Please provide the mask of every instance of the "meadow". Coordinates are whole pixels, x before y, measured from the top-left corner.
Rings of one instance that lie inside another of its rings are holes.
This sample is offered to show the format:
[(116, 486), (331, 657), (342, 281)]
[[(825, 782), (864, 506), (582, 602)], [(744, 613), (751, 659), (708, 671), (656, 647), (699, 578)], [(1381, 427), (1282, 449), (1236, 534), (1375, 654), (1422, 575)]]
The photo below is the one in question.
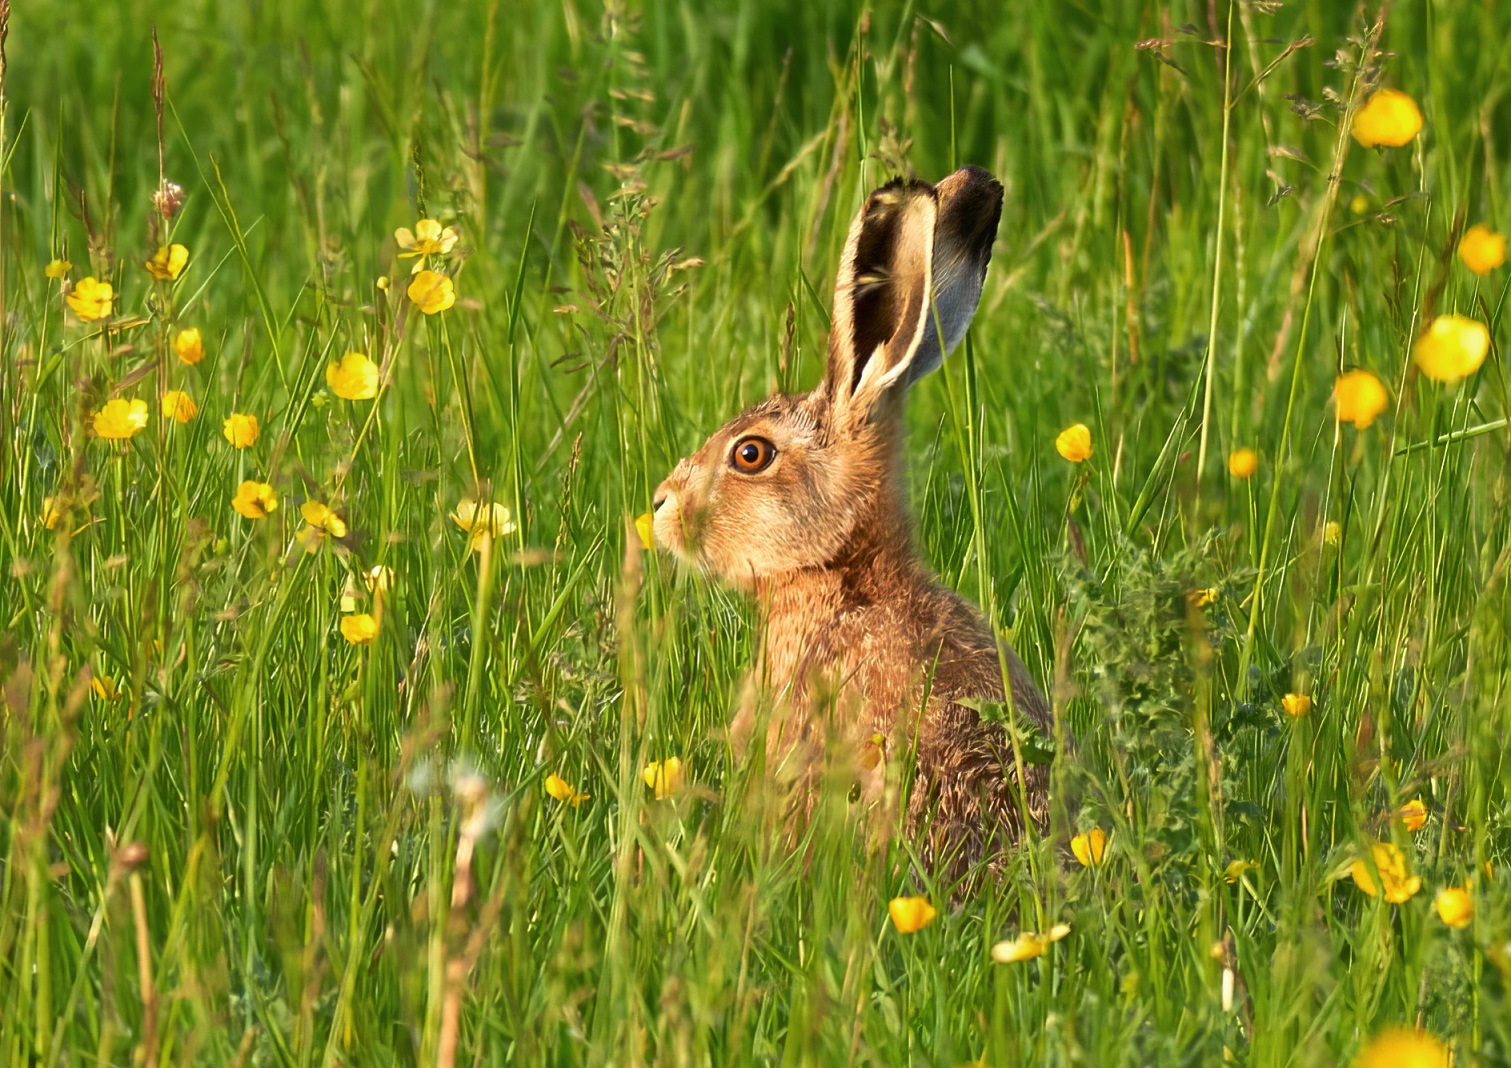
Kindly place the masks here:
[[(7, 1065), (849, 1064), (1399, 1066), (1511, 1064), (1511, 592), (1511, 392), (1499, 340), (1508, 280), (1511, 11), (1485, 0), (985, 3), (611, 0), (20, 2), (0, 17), (0, 1061)], [(757, 768), (733, 759), (724, 731), (757, 636), (751, 603), (644, 544), (637, 522), (670, 467), (740, 407), (821, 378), (834, 273), (848, 223), (867, 193), (896, 173), (936, 180), (965, 162), (993, 170), (1008, 191), (991, 271), (968, 341), (909, 398), (909, 484), (923, 557), (1010, 637), (1076, 740), (1053, 750), (1050, 824), (965, 895), (919, 866), (907, 835), (868, 833), (836, 776), (798, 835)]]

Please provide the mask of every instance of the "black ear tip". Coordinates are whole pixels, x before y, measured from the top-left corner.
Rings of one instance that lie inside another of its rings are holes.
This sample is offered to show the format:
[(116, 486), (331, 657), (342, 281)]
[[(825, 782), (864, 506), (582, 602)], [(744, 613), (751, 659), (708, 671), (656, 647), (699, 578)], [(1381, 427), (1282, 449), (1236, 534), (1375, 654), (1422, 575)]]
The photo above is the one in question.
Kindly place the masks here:
[(998, 228), (1004, 196), (1004, 187), (991, 173), (979, 167), (968, 164), (939, 182), (940, 209), (938, 226), (939, 236), (946, 242), (969, 250), (977, 257), (988, 256)]
[(943, 211), (999, 212), (1004, 196), (1004, 187), (991, 173), (978, 166), (966, 165), (942, 180), (937, 187)]

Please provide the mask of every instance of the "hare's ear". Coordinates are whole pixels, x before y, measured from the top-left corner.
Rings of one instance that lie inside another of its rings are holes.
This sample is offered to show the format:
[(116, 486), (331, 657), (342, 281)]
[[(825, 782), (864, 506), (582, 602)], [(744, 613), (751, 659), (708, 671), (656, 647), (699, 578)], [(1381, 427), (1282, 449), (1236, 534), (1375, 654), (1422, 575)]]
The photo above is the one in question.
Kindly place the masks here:
[(988, 171), (969, 165), (951, 174), (937, 185), (938, 211), (932, 254), (932, 299), (934, 304), (926, 323), (925, 335), (912, 359), (908, 361), (905, 385), (909, 385), (940, 366), (947, 355), (962, 340), (978, 306), (1000, 220), (1004, 191), (1002, 186)]
[(858, 425), (870, 422), (877, 401), (887, 393), (923, 339), (930, 302), (930, 283), (937, 204), (935, 190), (925, 183), (896, 181), (873, 192), (852, 223), (836, 280), (827, 372), (823, 387), (837, 422)]
[(881, 399), (902, 394), (911, 383), (936, 368), (963, 336), (978, 304), (1000, 216), (1003, 188), (989, 173), (975, 166), (960, 169), (933, 188), (923, 183), (892, 183), (873, 194), (852, 225), (837, 283), (825, 389), (835, 413), (851, 424), (870, 422)]

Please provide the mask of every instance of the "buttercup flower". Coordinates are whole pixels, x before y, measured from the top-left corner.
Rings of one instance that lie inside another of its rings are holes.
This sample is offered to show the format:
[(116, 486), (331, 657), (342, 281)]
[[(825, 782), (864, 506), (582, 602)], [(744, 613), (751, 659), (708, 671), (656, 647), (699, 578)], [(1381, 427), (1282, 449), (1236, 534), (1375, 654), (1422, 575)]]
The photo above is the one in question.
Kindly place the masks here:
[(1423, 118), (1417, 103), (1405, 93), (1392, 89), (1380, 89), (1374, 93), (1355, 115), (1352, 130), (1354, 138), (1362, 147), (1369, 148), (1378, 146), (1399, 147), (1409, 143), (1422, 128)]
[(174, 244), (170, 246), (160, 247), (144, 265), (149, 273), (156, 279), (166, 281), (177, 280), (189, 259), (189, 250), (183, 244)]
[(1249, 479), (1256, 473), (1259, 465), (1259, 456), (1251, 447), (1240, 447), (1230, 454), (1228, 460), (1228, 468), (1231, 475), (1239, 479)]
[(65, 513), (62, 502), (57, 497), (47, 496), (42, 499), (41, 521), (44, 527), (49, 530), (54, 530), (62, 520)]
[(927, 898), (922, 896), (893, 898), (889, 903), (888, 910), (892, 922), (897, 931), (902, 934), (914, 933), (929, 925), (937, 917), (937, 911)]
[(1079, 423), (1066, 428), (1056, 437), (1055, 446), (1058, 452), (1064, 459), (1073, 463), (1083, 462), (1092, 455), (1093, 449), (1089, 428), (1084, 424)]
[(148, 410), (146, 402), (140, 399), (115, 398), (108, 401), (94, 414), (92, 422), (95, 434), (102, 439), (113, 440), (128, 440), (147, 426)]
[(1323, 542), (1328, 545), (1337, 546), (1341, 544), (1342, 532), (1341, 524), (1335, 521), (1329, 521), (1324, 525), (1323, 532)]
[(374, 398), (377, 394), (379, 385), (379, 367), (363, 353), (353, 352), (345, 355), (340, 361), (329, 364), (326, 373), (327, 384), (339, 398), (355, 401)]
[[(1407, 874), (1406, 859), (1401, 850), (1391, 842), (1376, 842), (1371, 845), (1371, 855), (1383, 886), (1385, 901), (1396, 904), (1404, 903), (1417, 893), (1421, 886), (1421, 877)], [(1362, 858), (1353, 862), (1350, 868), (1351, 877), (1359, 888), (1371, 897), (1379, 895), (1380, 889), (1367, 862)]]
[(1427, 818), (1427, 810), (1421, 798), (1415, 798), (1404, 805), (1396, 814), (1408, 831), (1415, 832), (1425, 825)]
[(1101, 828), (1093, 828), (1087, 832), (1074, 836), (1071, 841), (1071, 849), (1078, 862), (1084, 867), (1100, 866), (1105, 853), (1107, 836)]
[(584, 801), (589, 799), (590, 795), (579, 793), (557, 773), (550, 773), (545, 778), (543, 784), (545, 792), (553, 798), (561, 802), (577, 807)]
[(1286, 693), (1281, 700), (1282, 707), (1288, 716), (1299, 719), (1308, 715), (1312, 707), (1312, 698), (1307, 694)]
[(409, 298), (425, 315), (433, 315), (451, 308), (456, 301), (453, 279), (434, 271), (422, 270), (415, 274), (406, 292)]
[(653, 516), (652, 512), (646, 512), (637, 517), (634, 521), (634, 525), (641, 544), (646, 551), (653, 551), (655, 543), (653, 521)]
[(1208, 587), (1190, 591), (1187, 595), (1188, 601), (1197, 607), (1206, 607), (1214, 603), (1218, 598), (1220, 590), (1216, 587)]
[(1069, 924), (1055, 924), (1048, 932), (1042, 934), (1028, 931), (1021, 932), (1015, 939), (998, 942), (992, 947), (991, 954), (994, 961), (1002, 964), (1017, 963), (1037, 958), (1043, 954), (1049, 945), (1066, 937), (1070, 930)]
[(169, 390), (164, 393), (161, 399), (161, 413), (164, 418), (171, 419), (181, 423), (186, 423), (195, 417), (198, 411), (197, 405), (186, 392), (179, 390)]
[(1257, 862), (1245, 860), (1235, 860), (1227, 865), (1224, 871), (1224, 880), (1230, 884), (1236, 884), (1243, 874), (1258, 867)]
[(224, 420), (223, 435), (233, 447), (240, 449), (249, 447), (257, 441), (260, 434), (259, 425), (255, 415), (234, 413)]
[(204, 356), (201, 332), (198, 328), (187, 328), (179, 331), (173, 340), (174, 350), (181, 361), (190, 365), (197, 364)]
[(90, 686), (95, 696), (105, 701), (114, 701), (120, 696), (118, 686), (115, 680), (107, 675), (96, 675), (91, 679)]
[(337, 538), (344, 538), (349, 530), (340, 516), (323, 503), (315, 500), (307, 500), (300, 505), (300, 512), (311, 530), (321, 534), (328, 534)]
[(1452, 1061), (1451, 1053), (1443, 1043), (1427, 1032), (1394, 1027), (1381, 1031), (1363, 1048), (1354, 1063), (1352, 1068), (1450, 1068)]
[(429, 218), (418, 220), (413, 231), (406, 227), (400, 227), (395, 232), (396, 242), (402, 250), (399, 254), (400, 258), (449, 254), (459, 237), (453, 227), (443, 226), (439, 221)]
[(1485, 276), (1505, 263), (1506, 255), (1506, 237), (1482, 224), (1475, 224), (1467, 229), (1459, 243), (1457, 253), (1461, 261), (1476, 275)]
[(450, 516), (461, 529), (470, 533), (470, 547), (472, 551), (479, 551), (486, 540), (514, 533), (517, 528), (507, 507), (496, 502), (480, 502), (464, 497)]
[(378, 633), (379, 625), (372, 615), (365, 613), (343, 615), (339, 625), (342, 636), (352, 645), (366, 645), (371, 643)]
[(66, 277), (72, 266), (68, 260), (59, 258), (51, 261), (44, 267), (44, 276), (52, 280), (59, 280)]
[(681, 762), (678, 757), (673, 756), (659, 762), (652, 762), (646, 766), (643, 772), (643, 778), (648, 788), (653, 789), (656, 800), (662, 800), (681, 792), (684, 786)]
[(1474, 905), (1473, 900), (1467, 888), (1448, 887), (1441, 890), (1435, 897), (1434, 906), (1442, 922), (1451, 928), (1460, 929), (1466, 927), (1472, 922), (1474, 915)]
[(1337, 378), (1333, 397), (1335, 404), (1337, 417), (1340, 422), (1351, 422), (1360, 430), (1367, 429), (1388, 406), (1388, 395), (1379, 378), (1367, 370), (1355, 369), (1344, 373)]
[(240, 514), (249, 519), (260, 519), (277, 509), (278, 500), (270, 484), (249, 480), (240, 484), (233, 498), (232, 507)]
[(1437, 316), (1426, 333), (1416, 341), (1413, 353), (1414, 363), (1432, 380), (1451, 384), (1474, 373), (1480, 366), (1488, 353), (1490, 340), (1488, 329), (1476, 320), (1454, 314)]
[(81, 321), (90, 322), (108, 317), (112, 313), (114, 291), (112, 285), (89, 276), (83, 279), (68, 293), (66, 300), (69, 306)]

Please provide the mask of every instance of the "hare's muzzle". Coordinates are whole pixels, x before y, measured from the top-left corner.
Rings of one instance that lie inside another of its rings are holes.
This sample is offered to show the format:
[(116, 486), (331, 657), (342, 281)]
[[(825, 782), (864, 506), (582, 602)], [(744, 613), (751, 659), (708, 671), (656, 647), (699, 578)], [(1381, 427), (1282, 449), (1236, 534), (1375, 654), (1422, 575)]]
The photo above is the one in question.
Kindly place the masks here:
[(653, 499), (653, 526), (656, 544), (667, 548), (680, 555), (685, 552), (685, 540), (679, 495), (680, 481), (675, 472), (656, 489)]

